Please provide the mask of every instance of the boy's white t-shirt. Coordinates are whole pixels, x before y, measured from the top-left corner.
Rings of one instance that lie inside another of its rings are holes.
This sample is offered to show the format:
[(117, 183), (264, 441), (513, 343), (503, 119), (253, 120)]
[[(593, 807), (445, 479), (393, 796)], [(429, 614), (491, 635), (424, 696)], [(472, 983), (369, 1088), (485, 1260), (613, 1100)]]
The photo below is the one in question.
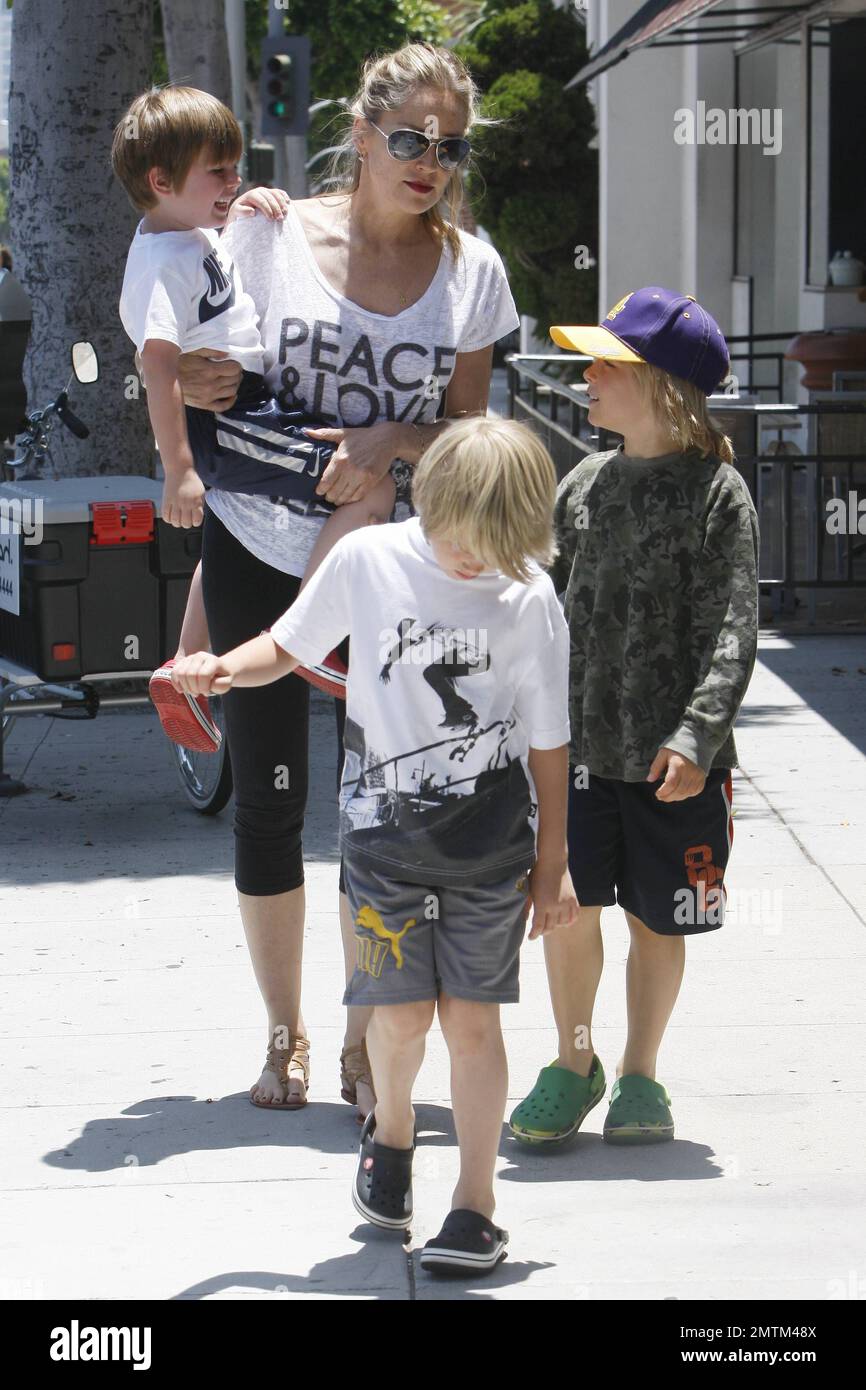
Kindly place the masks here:
[(403, 522), (358, 530), (340, 539), (293, 604), (270, 630), (274, 641), (305, 663), (319, 663), (348, 633), (351, 639), (340, 807), (341, 847), (345, 855), (397, 880), (455, 886), (497, 881), (533, 863), (537, 817), (534, 788), (527, 764), (528, 749), (557, 749), (568, 742), (569, 631), (549, 577), (536, 565), (528, 585), (494, 571), (471, 580), (452, 579), (438, 564), (417, 516)]
[[(441, 394), (454, 373), (457, 355), (489, 346), (520, 324), (502, 260), (493, 246), (461, 230), (462, 255), (455, 261), (446, 243), (432, 281), (420, 299), (393, 317), (366, 310), (339, 293), (322, 275), (294, 206), (290, 204), (284, 221), (271, 221), (261, 214), (240, 217), (226, 229), (222, 241), (242, 265), (244, 282), (256, 305), (264, 348), (266, 386), (285, 409), (303, 409), (336, 426), (366, 426), (382, 421), (434, 422)], [(263, 497), (210, 489), (206, 503), (234, 535), (253, 555), (282, 572), (302, 576), (323, 521), (289, 512)]]
[(140, 353), (148, 338), (175, 343), (183, 353), (205, 347), (224, 350), (248, 372), (263, 373), (264, 356), (254, 300), (244, 289), (226, 243), (214, 229), (198, 228), (185, 231), (144, 233), (140, 222), (129, 250), (120, 299), (120, 315), (124, 328)]

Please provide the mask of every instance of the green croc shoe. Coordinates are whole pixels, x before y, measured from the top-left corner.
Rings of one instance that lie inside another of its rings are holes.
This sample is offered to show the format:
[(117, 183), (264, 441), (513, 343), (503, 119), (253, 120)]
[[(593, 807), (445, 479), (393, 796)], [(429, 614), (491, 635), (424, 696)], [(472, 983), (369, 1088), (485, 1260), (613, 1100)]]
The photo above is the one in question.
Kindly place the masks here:
[(531, 1092), (515, 1109), (510, 1116), (509, 1125), (514, 1137), (524, 1143), (534, 1145), (554, 1145), (562, 1143), (576, 1133), (589, 1111), (601, 1101), (606, 1088), (605, 1075), (599, 1058), (594, 1054), (590, 1074), (586, 1078), (554, 1063), (542, 1069)]
[(672, 1140), (674, 1136), (674, 1125), (670, 1107), (670, 1097), (662, 1084), (639, 1074), (628, 1074), (617, 1079), (612, 1087), (609, 1107), (604, 1126), (603, 1137), (606, 1142), (614, 1144), (642, 1144)]

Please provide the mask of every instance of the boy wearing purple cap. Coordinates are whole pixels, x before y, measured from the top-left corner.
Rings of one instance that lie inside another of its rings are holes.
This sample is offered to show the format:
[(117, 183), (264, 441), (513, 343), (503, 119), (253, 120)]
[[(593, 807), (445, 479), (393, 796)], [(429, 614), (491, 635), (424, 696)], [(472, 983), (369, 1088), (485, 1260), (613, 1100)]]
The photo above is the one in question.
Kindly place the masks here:
[(655, 1078), (658, 1051), (682, 982), (686, 936), (719, 928), (724, 918), (724, 876), (732, 840), (731, 769), (738, 765), (732, 730), (754, 666), (757, 636), (757, 518), (748, 490), (734, 464), (731, 443), (711, 421), (706, 400), (729, 371), (728, 347), (716, 322), (693, 298), (652, 286), (624, 296), (597, 327), (552, 327), (556, 344), (595, 358), (587, 370), (590, 424), (623, 435), (623, 446), (587, 457), (559, 484), (555, 513), (559, 554), (550, 571), (570, 628), (570, 716), (569, 867), (581, 910), (577, 927), (545, 938), (546, 965), (559, 1039), (559, 1054), (510, 1118), (511, 1133), (528, 1144), (555, 1146), (574, 1134), (607, 1087), (591, 1038), (592, 1013), (603, 962), (601, 907), (620, 903), (627, 917), (631, 939), (627, 968), (628, 1033), (605, 1119), (604, 1138), (609, 1143), (647, 1143), (674, 1138), (669, 1094)]

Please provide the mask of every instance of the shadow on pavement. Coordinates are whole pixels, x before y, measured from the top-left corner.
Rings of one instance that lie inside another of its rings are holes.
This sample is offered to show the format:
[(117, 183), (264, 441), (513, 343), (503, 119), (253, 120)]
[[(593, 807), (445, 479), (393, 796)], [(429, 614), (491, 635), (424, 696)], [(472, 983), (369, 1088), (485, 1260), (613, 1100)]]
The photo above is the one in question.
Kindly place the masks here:
[[(103, 879), (149, 879), (183, 875), (233, 877), (233, 800), (216, 816), (201, 815), (184, 797), (169, 748), (151, 711), (134, 708), (110, 709), (92, 721), (31, 720), (40, 735), (35, 750), (23, 739), (7, 748), (7, 772), (26, 781), (26, 794), (0, 802), (0, 822), (5, 853), (0, 858), (0, 886), (42, 887), (60, 882), (74, 886)], [(303, 842), (308, 860), (337, 865), (339, 861), (333, 700), (311, 701), (309, 790)]]
[(227, 1271), (187, 1287), (171, 1297), (171, 1301), (200, 1301), (231, 1290), (250, 1290), (272, 1295), (299, 1296), (320, 1292), (354, 1299), (361, 1295), (385, 1301), (409, 1301), (408, 1264), (405, 1278), (406, 1286), (404, 1294), (394, 1290), (392, 1280), (383, 1288), (383, 1245), (396, 1245), (399, 1252), (401, 1241), (390, 1233), (365, 1227), (361, 1236), (353, 1232), (350, 1237), (360, 1246), (357, 1252), (329, 1259), (312, 1266), (306, 1276), (275, 1271), (245, 1270)]
[[(321, 1153), (343, 1154), (355, 1151), (359, 1131), (345, 1104), (316, 1101), (299, 1111), (270, 1113), (249, 1103), (246, 1091), (211, 1101), (187, 1096), (164, 1096), (136, 1102), (117, 1115), (88, 1121), (78, 1139), (43, 1156), (46, 1165), (70, 1171), (108, 1172), (130, 1167), (155, 1167), (165, 1159), (182, 1154), (272, 1146), (289, 1150), (296, 1147)], [(706, 1146), (685, 1141), (635, 1148), (621, 1148), (605, 1144), (599, 1134), (581, 1133), (565, 1146), (540, 1153), (518, 1144), (504, 1125), (498, 1155), (511, 1166), (499, 1174), (503, 1181), (529, 1182), (618, 1181), (627, 1178), (656, 1181), (722, 1177), (724, 1172)], [(440, 1177), (437, 1150), (457, 1148), (451, 1110), (443, 1106), (419, 1103), (416, 1107), (417, 1123), (416, 1179), (421, 1182)]]
[(606, 1144), (598, 1133), (585, 1133), (576, 1137), (566, 1148), (539, 1155), (523, 1148), (513, 1138), (505, 1139), (500, 1148), (500, 1156), (505, 1157), (512, 1166), (498, 1175), (501, 1181), (528, 1182), (620, 1181), (629, 1179), (650, 1182), (722, 1178), (726, 1174), (708, 1145), (675, 1139), (668, 1143), (629, 1147)]
[(250, 1103), (246, 1091), (210, 1101), (186, 1095), (156, 1097), (132, 1104), (116, 1116), (95, 1119), (86, 1123), (80, 1137), (61, 1149), (48, 1152), (42, 1160), (46, 1165), (68, 1170), (107, 1172), (129, 1167), (154, 1167), (167, 1158), (181, 1154), (271, 1146), (289, 1149), (295, 1146), (324, 1153), (343, 1154), (355, 1150), (358, 1130), (345, 1104), (315, 1103), (295, 1112), (276, 1111), (272, 1114)]
[[(826, 636), (790, 636), (784, 645), (766, 644), (759, 650), (759, 661), (770, 671), (796, 692), (802, 701), (830, 724), (862, 753), (866, 755), (866, 636)], [(738, 723), (770, 723), (793, 711), (773, 706), (758, 706), (741, 711)]]
[[(376, 1298), (380, 1301), (411, 1301), (408, 1260), (412, 1258), (416, 1300), (423, 1301), (435, 1292), (451, 1301), (491, 1301), (495, 1290), (524, 1282), (533, 1272), (556, 1267), (549, 1263), (504, 1260), (493, 1273), (480, 1279), (462, 1275), (447, 1279), (431, 1277), (420, 1268), (417, 1250), (410, 1257), (398, 1235), (361, 1225), (350, 1233), (350, 1238), (361, 1246), (357, 1252), (332, 1258), (312, 1266), (307, 1276), (272, 1271), (234, 1270), (201, 1281), (175, 1294), (172, 1301), (200, 1300), (233, 1290), (254, 1290), (273, 1295), (302, 1296), (321, 1290), (331, 1296)], [(393, 1253), (394, 1246), (406, 1259), (406, 1292), (402, 1296), (390, 1286), (382, 1287), (383, 1253)], [(471, 1283), (483, 1284), (479, 1289), (465, 1287)]]

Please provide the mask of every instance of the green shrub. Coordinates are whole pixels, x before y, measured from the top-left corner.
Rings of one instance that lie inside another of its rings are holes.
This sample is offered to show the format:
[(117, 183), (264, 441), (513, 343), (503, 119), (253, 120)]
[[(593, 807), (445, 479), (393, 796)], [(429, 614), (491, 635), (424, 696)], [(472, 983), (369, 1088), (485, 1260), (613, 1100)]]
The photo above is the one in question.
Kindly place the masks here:
[(542, 337), (549, 324), (594, 321), (597, 309), (597, 268), (575, 269), (575, 247), (586, 246), (592, 259), (597, 257), (597, 156), (589, 146), (595, 130), (593, 108), (583, 87), (564, 90), (564, 85), (586, 61), (585, 32), (570, 10), (557, 10), (549, 0), (485, 0), (482, 22), (457, 49), (484, 93), (483, 114), (504, 123), (479, 130), (476, 140), (480, 158), (467, 175), (467, 190), (475, 214), (507, 262), (512, 291), (520, 311), (538, 319)]

